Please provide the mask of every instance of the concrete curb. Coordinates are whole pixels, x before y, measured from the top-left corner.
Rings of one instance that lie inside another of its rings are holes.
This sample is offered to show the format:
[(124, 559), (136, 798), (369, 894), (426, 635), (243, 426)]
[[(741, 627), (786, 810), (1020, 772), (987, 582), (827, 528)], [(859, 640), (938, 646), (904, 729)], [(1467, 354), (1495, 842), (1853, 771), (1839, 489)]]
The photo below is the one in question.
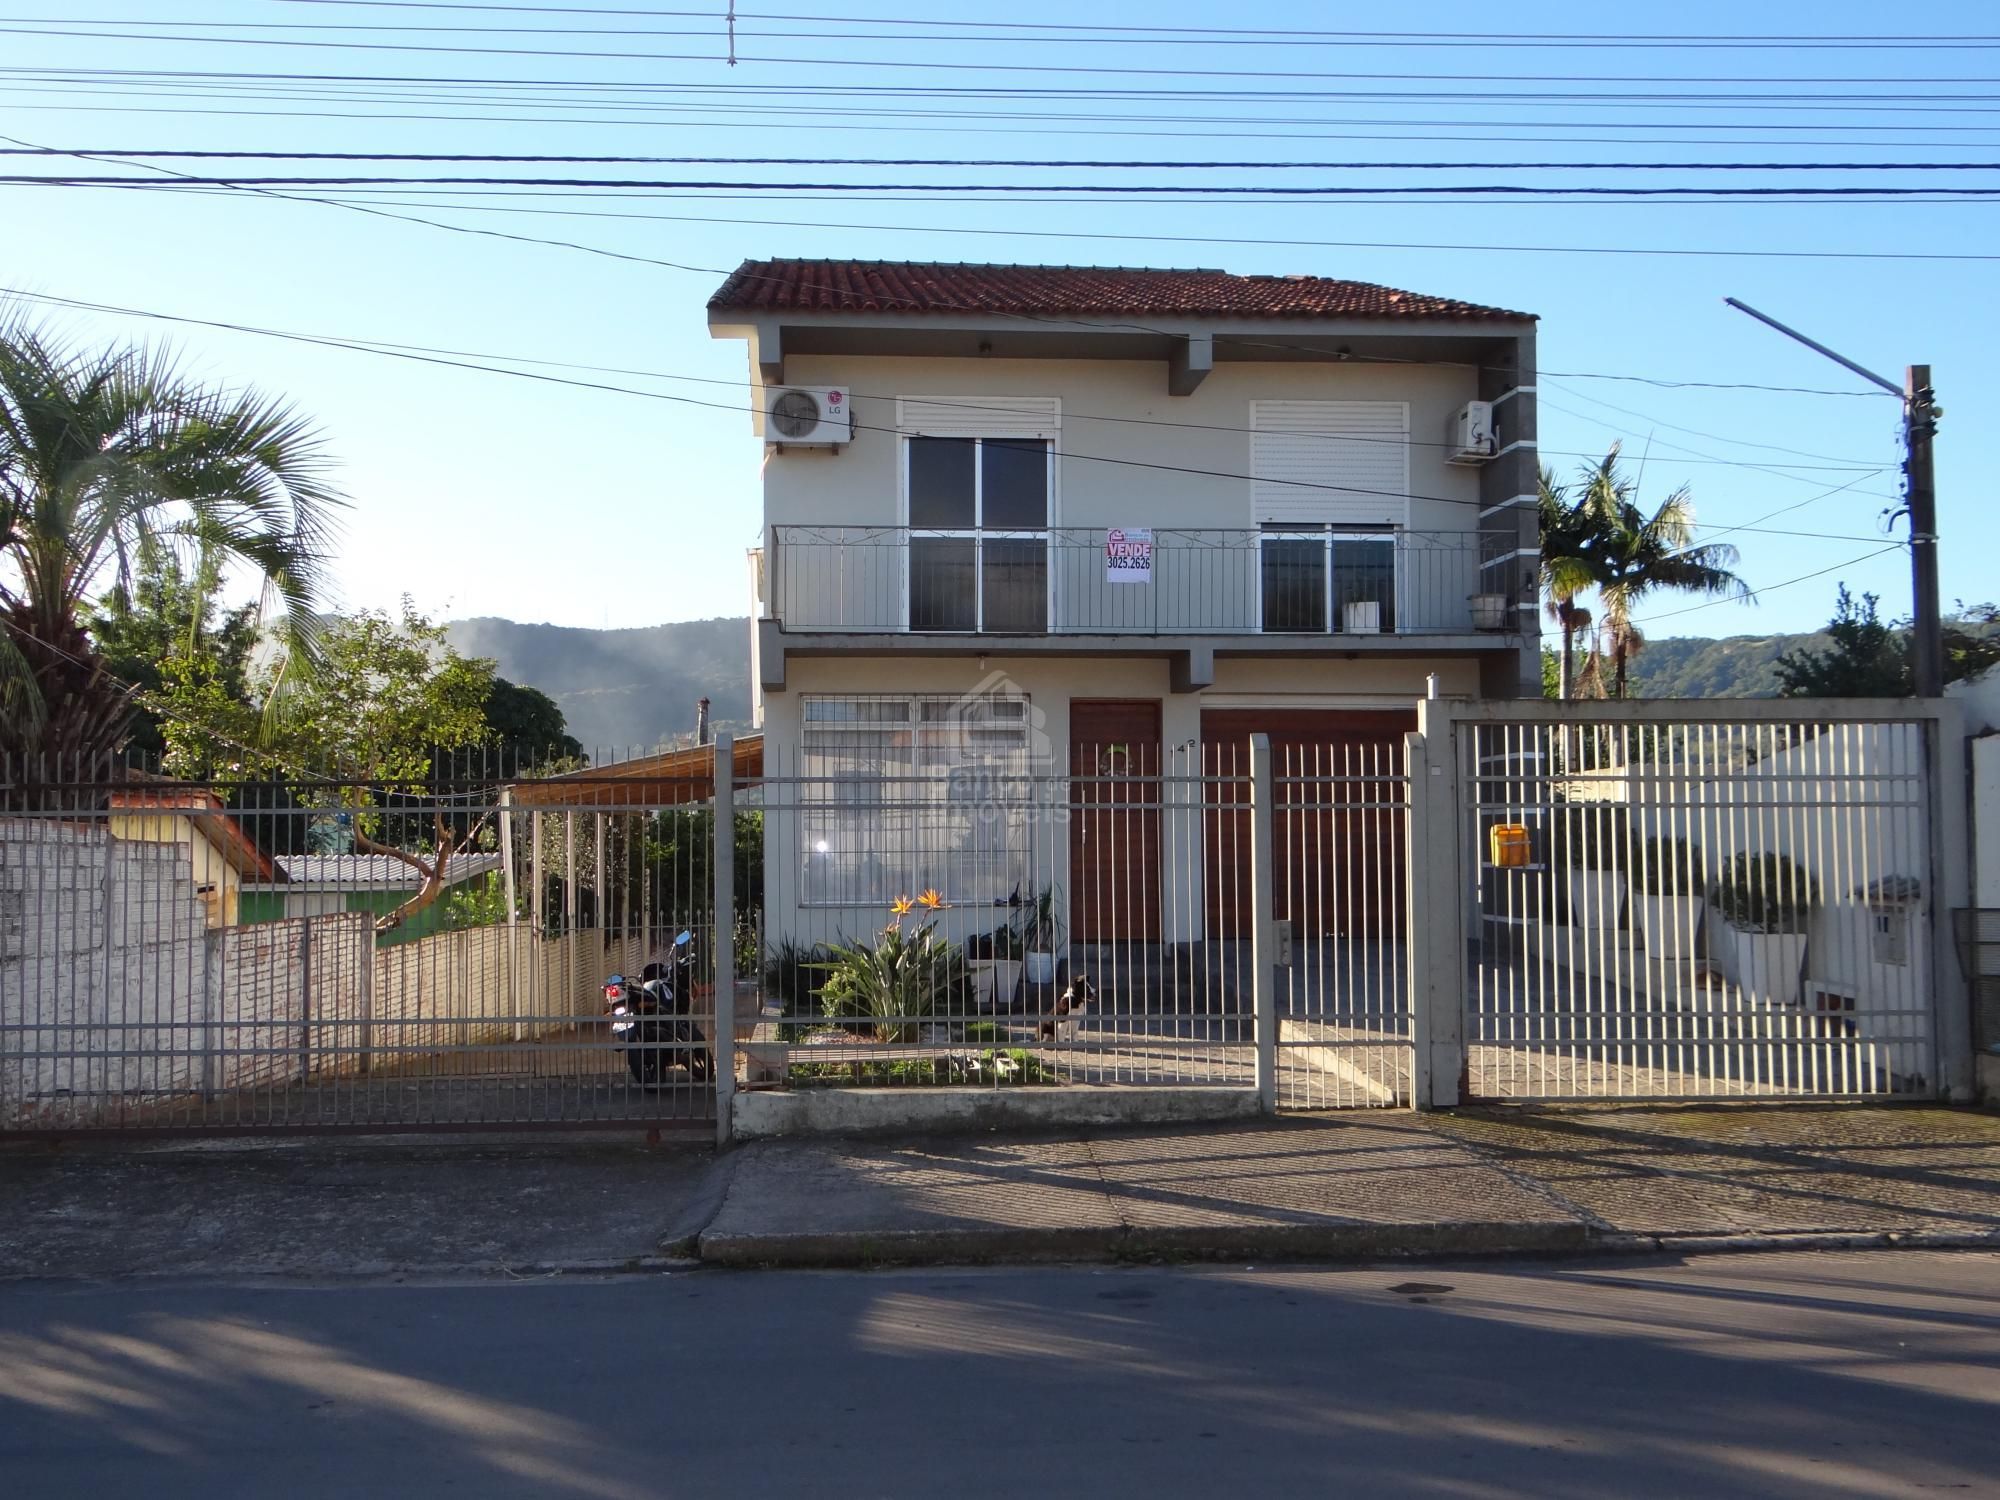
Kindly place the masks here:
[(746, 1269), (849, 1269), (878, 1267), (1074, 1263), (1261, 1261), (1340, 1262), (1416, 1259), (1568, 1259), (1609, 1256), (1754, 1254), (1789, 1251), (1920, 1250), (2000, 1250), (2000, 1232), (1898, 1231), (1658, 1235), (1603, 1232), (1577, 1221), (1373, 1225), (1276, 1224), (1174, 1228), (1090, 1227), (927, 1229), (785, 1234), (701, 1233), (689, 1247), (702, 1265)]
[(977, 1228), (774, 1234), (702, 1233), (695, 1246), (702, 1264), (749, 1268), (849, 1268), (881, 1266), (1087, 1262), (1270, 1260), (1329, 1261), (1408, 1258), (1573, 1255), (1589, 1250), (1589, 1229), (1579, 1222), (1492, 1223), (1470, 1222), (1438, 1224), (1257, 1224), (1184, 1227), (1087, 1226), (995, 1229)]

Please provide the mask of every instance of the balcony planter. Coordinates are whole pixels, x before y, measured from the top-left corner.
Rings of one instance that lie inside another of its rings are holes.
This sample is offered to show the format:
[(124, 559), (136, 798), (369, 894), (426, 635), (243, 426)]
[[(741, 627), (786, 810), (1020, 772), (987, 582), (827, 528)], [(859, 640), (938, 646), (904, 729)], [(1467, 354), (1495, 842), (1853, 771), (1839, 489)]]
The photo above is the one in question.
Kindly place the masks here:
[(1381, 606), (1379, 601), (1355, 601), (1342, 605), (1342, 629), (1345, 634), (1380, 634)]
[(1722, 879), (1710, 892), (1711, 909), (1722, 918), (1722, 928), (1711, 936), (1725, 973), (1751, 1001), (1767, 1006), (1797, 1007), (1810, 918), (1818, 898), (1816, 882), (1792, 860), (1776, 853), (1743, 853), (1730, 860)]
[(1622, 827), (1622, 807), (1585, 805), (1570, 808), (1560, 827), (1568, 878), (1567, 882), (1572, 923), (1579, 928), (1614, 929), (1620, 927), (1628, 883), (1619, 861)]
[(1497, 632), (1506, 630), (1511, 601), (1507, 595), (1499, 593), (1478, 593), (1468, 597), (1473, 626), (1476, 630), (1486, 632)]
[(1704, 903), (1694, 867), (1698, 852), (1683, 839), (1661, 837), (1648, 840), (1638, 868), (1632, 872), (1631, 899), (1644, 950), (1651, 959), (1676, 961), (1700, 955), (1699, 939)]

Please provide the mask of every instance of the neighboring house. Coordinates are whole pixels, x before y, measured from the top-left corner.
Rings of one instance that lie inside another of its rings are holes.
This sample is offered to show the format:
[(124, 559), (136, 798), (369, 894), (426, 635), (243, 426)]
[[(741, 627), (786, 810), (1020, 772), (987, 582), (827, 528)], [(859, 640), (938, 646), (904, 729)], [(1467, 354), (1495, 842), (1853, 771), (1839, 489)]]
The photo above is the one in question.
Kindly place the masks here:
[[(420, 872), (403, 861), (380, 855), (343, 854), (284, 856), (275, 861), (280, 876), (275, 882), (246, 885), (242, 896), (243, 922), (253, 923), (342, 912), (361, 912), (375, 918), (388, 914), (415, 895), (424, 882)], [(432, 935), (446, 925), (450, 890), (476, 880), (492, 878), (502, 863), (496, 852), (455, 856), (446, 868), (446, 894), (396, 928), (378, 937), (378, 946), (388, 946)]]
[[(838, 807), (768, 822), (766, 859), (769, 930), (839, 930), (898, 892), (948, 880), (953, 901), (986, 904), (1032, 876), (1031, 829), (972, 818), (948, 828), (954, 791), (991, 774), (1197, 773), (1199, 746), (1230, 754), (1262, 731), (1277, 745), (1399, 746), (1430, 679), (1448, 696), (1539, 696), (1533, 316), (1340, 279), (1168, 270), (777, 260), (744, 262), (708, 303), (712, 334), (746, 340), (766, 458), (752, 662), (767, 773), (839, 788)], [(1158, 808), (1119, 839), (1080, 840), (1067, 856), (1073, 938), (1188, 939), (1241, 926), (1239, 907), (1161, 900)], [(869, 786), (895, 775), (933, 777), (938, 826), (909, 835), (867, 808)], [(948, 875), (923, 867), (916, 847), (948, 849)], [(1131, 892), (1110, 903), (1088, 897), (1109, 884)], [(1247, 889), (1237, 870), (1207, 876)]]
[(226, 810), (221, 797), (200, 788), (163, 787), (114, 790), (110, 795), (107, 827), (113, 838), (142, 843), (180, 846), (188, 850), (190, 877), (211, 929), (238, 924), (242, 891), (246, 889), (281, 889), (286, 877)]

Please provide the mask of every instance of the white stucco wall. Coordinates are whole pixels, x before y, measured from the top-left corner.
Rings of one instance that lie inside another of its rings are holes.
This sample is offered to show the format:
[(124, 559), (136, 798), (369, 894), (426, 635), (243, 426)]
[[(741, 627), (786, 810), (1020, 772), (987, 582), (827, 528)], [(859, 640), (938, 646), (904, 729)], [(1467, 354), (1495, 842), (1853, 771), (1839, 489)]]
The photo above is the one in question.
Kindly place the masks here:
[[(1476, 394), (1474, 370), (1462, 367), (1256, 363), (1220, 363), (1191, 397), (1170, 397), (1160, 361), (869, 358), (799, 355), (787, 359), (788, 384), (851, 388), (858, 433), (842, 450), (791, 449), (766, 461), (764, 481), (766, 524), (897, 525), (903, 522), (896, 406), (897, 397), (1055, 396), (1061, 400), (1063, 462), (1059, 463), (1053, 521), (1060, 526), (1234, 527), (1253, 524), (1248, 480), (1173, 473), (1157, 465), (1249, 474), (1252, 400), (1404, 401), (1410, 405), (1410, 487), (1412, 498), (1408, 524), (1413, 531), (1477, 530), (1478, 469), (1445, 464), (1441, 445), (1449, 416)], [(1080, 454), (1129, 462), (1098, 463)]]
[[(812, 942), (862, 934), (883, 915), (876, 907), (803, 906), (800, 897), (802, 863), (797, 787), (786, 780), (799, 774), (802, 700), (805, 695), (895, 692), (956, 695), (1009, 687), (1030, 697), (1038, 741), (1033, 773), (1059, 781), (1068, 776), (1071, 702), (1078, 699), (1142, 699), (1160, 702), (1163, 775), (1187, 781), (1164, 789), (1160, 836), (1162, 938), (1171, 943), (1203, 936), (1202, 838), (1199, 746), (1203, 708), (1412, 708), (1434, 672), (1445, 695), (1470, 696), (1478, 692), (1477, 662), (1459, 659), (1294, 660), (1218, 658), (1213, 688), (1194, 693), (1173, 693), (1165, 660), (1045, 657), (940, 658), (893, 656), (793, 658), (788, 664), (787, 688), (765, 698), (765, 857), (767, 941)], [(1030, 855), (1037, 883), (1069, 891), (1067, 826), (1039, 830)], [(989, 909), (949, 913), (944, 928), (955, 937), (992, 928), (997, 920)]]

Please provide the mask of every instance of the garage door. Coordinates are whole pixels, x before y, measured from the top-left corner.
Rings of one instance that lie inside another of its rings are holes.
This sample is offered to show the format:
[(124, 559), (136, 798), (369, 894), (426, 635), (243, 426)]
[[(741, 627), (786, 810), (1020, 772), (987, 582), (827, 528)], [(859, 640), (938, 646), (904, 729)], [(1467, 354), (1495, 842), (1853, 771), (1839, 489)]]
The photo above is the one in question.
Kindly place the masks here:
[[(1248, 740), (1256, 732), (1270, 736), (1278, 785), (1274, 824), (1277, 866), (1276, 916), (1293, 922), (1299, 937), (1370, 937), (1399, 931), (1406, 831), (1401, 791), (1389, 792), (1404, 770), (1404, 735), (1417, 729), (1415, 710), (1214, 709), (1201, 716), (1205, 763), (1227, 776), (1248, 773)], [(1209, 812), (1204, 866), (1211, 930), (1222, 936), (1248, 936), (1251, 873), (1246, 785), (1225, 780), (1215, 788), (1218, 807)], [(1287, 777), (1313, 778), (1307, 783), (1285, 783)]]

